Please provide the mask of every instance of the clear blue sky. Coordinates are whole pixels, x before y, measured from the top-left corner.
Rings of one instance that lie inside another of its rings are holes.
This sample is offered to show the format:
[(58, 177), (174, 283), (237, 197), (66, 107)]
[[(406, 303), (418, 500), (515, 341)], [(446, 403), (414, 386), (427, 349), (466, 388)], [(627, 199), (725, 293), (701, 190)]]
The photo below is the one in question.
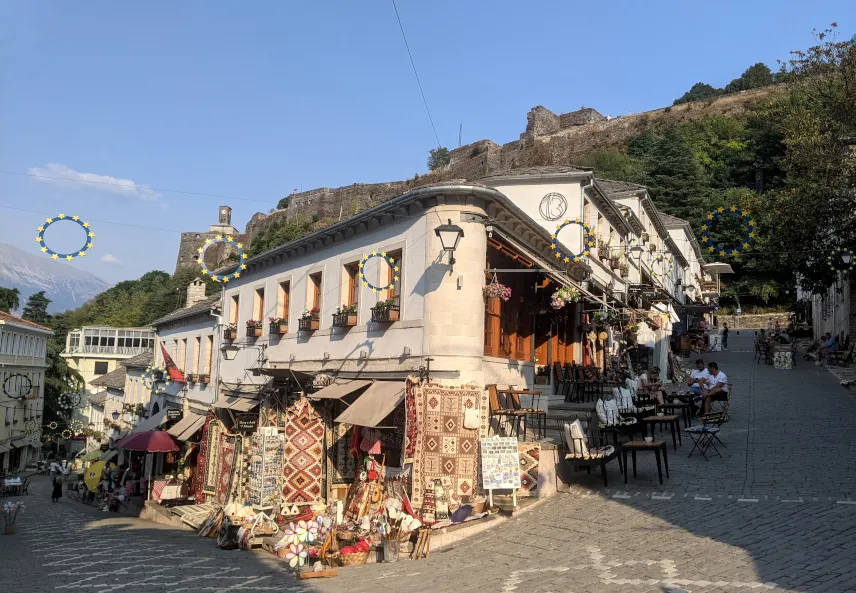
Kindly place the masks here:
[[(401, 179), (424, 172), (427, 152), (435, 143), (390, 1), (356, 2), (60, 2), (0, 1), (0, 170), (106, 181), (127, 180), (125, 187), (70, 183), (0, 173), (0, 205), (169, 229), (199, 231), (215, 220), (219, 204), (231, 204), (240, 229), (254, 212), (268, 209), (293, 189)], [(721, 87), (758, 60), (774, 67), (776, 59), (811, 44), (810, 30), (838, 21), (842, 37), (849, 38), (856, 27), (852, 0), (776, 1), (523, 2), (501, 0), (477, 2), (397, 0), (401, 16), (442, 144), (453, 147), (462, 121), (464, 144), (487, 137), (501, 144), (516, 139), (525, 128), (527, 111), (539, 103), (558, 113), (588, 105), (613, 116), (666, 106), (699, 80)], [(112, 282), (137, 276), (151, 269), (173, 270), (179, 234), (96, 223), (96, 246), (85, 260), (72, 262)], [(0, 208), (0, 239), (36, 251), (35, 234), (42, 215)], [(174, 189), (262, 200), (258, 202), (190, 196), (147, 188)], [(73, 229), (57, 229), (53, 239), (57, 249), (80, 242)]]

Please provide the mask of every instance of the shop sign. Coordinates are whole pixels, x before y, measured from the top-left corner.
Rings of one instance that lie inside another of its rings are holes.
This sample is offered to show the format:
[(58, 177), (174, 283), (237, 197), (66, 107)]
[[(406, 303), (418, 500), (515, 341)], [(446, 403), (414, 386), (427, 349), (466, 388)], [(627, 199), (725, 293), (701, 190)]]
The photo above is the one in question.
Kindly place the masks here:
[(168, 420), (173, 420), (181, 418), (183, 415), (183, 410), (176, 408), (168, 408), (166, 416)]
[(100, 446), (100, 450), (103, 452), (107, 452), (109, 449), (109, 445), (107, 444), (103, 444)]
[(235, 428), (239, 431), (244, 432), (255, 431), (258, 420), (258, 414), (236, 414), (236, 423)]
[(332, 382), (332, 376), (322, 373), (314, 375), (312, 384), (313, 388), (319, 389), (325, 387), (329, 386)]

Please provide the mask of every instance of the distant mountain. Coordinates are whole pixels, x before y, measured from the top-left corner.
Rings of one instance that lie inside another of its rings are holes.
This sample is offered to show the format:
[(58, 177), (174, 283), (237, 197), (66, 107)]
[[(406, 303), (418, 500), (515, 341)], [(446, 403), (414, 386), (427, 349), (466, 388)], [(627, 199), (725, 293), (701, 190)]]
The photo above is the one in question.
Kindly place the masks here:
[(19, 314), (30, 295), (43, 290), (52, 302), (49, 307), (49, 312), (54, 313), (76, 308), (98, 294), (109, 288), (110, 284), (91, 274), (47, 257), (26, 252), (11, 245), (0, 243), (0, 286), (8, 288), (18, 288), (21, 294)]

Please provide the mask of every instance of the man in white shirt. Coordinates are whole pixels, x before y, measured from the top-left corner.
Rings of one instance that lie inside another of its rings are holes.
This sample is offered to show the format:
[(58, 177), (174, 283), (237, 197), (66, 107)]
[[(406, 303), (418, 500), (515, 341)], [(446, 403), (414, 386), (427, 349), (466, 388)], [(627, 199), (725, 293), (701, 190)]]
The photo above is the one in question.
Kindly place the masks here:
[(687, 381), (687, 385), (690, 387), (690, 391), (701, 396), (703, 386), (711, 376), (702, 359), (696, 359), (696, 368), (692, 371), (690, 376)]
[(728, 401), (728, 379), (726, 375), (719, 370), (717, 363), (712, 362), (708, 364), (708, 368), (710, 375), (703, 388), (704, 406), (702, 411), (706, 414), (710, 412), (710, 408), (713, 401)]

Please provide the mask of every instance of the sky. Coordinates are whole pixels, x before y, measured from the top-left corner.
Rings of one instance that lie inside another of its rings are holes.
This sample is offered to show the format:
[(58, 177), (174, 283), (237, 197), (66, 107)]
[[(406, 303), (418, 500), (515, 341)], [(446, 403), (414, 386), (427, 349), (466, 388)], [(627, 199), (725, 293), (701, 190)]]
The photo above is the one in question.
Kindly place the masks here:
[[(78, 3), (0, 0), (0, 240), (38, 253), (36, 226), (59, 212), (89, 220), (96, 237), (88, 256), (69, 263), (112, 282), (135, 278), (152, 269), (174, 270), (180, 232), (207, 230), (222, 203), (233, 207), (233, 223), (241, 230), (254, 212), (267, 211), (292, 190), (404, 179), (426, 172), (427, 151), (437, 145), (390, 0), (356, 2), (204, 1), (115, 3), (104, 0)], [(501, 144), (519, 138), (531, 107), (541, 104), (559, 114), (586, 106), (614, 116), (665, 107), (700, 80), (721, 88), (756, 61), (770, 64), (812, 44), (811, 30), (838, 21), (841, 38), (850, 38), (856, 30), (852, 0), (787, 0), (602, 2), (434, 1), (397, 0), (397, 5), (441, 145), (457, 147), (459, 124), (463, 124), (463, 144), (486, 138)], [(76, 249), (83, 239), (79, 226), (56, 224), (45, 237), (55, 251)]]

